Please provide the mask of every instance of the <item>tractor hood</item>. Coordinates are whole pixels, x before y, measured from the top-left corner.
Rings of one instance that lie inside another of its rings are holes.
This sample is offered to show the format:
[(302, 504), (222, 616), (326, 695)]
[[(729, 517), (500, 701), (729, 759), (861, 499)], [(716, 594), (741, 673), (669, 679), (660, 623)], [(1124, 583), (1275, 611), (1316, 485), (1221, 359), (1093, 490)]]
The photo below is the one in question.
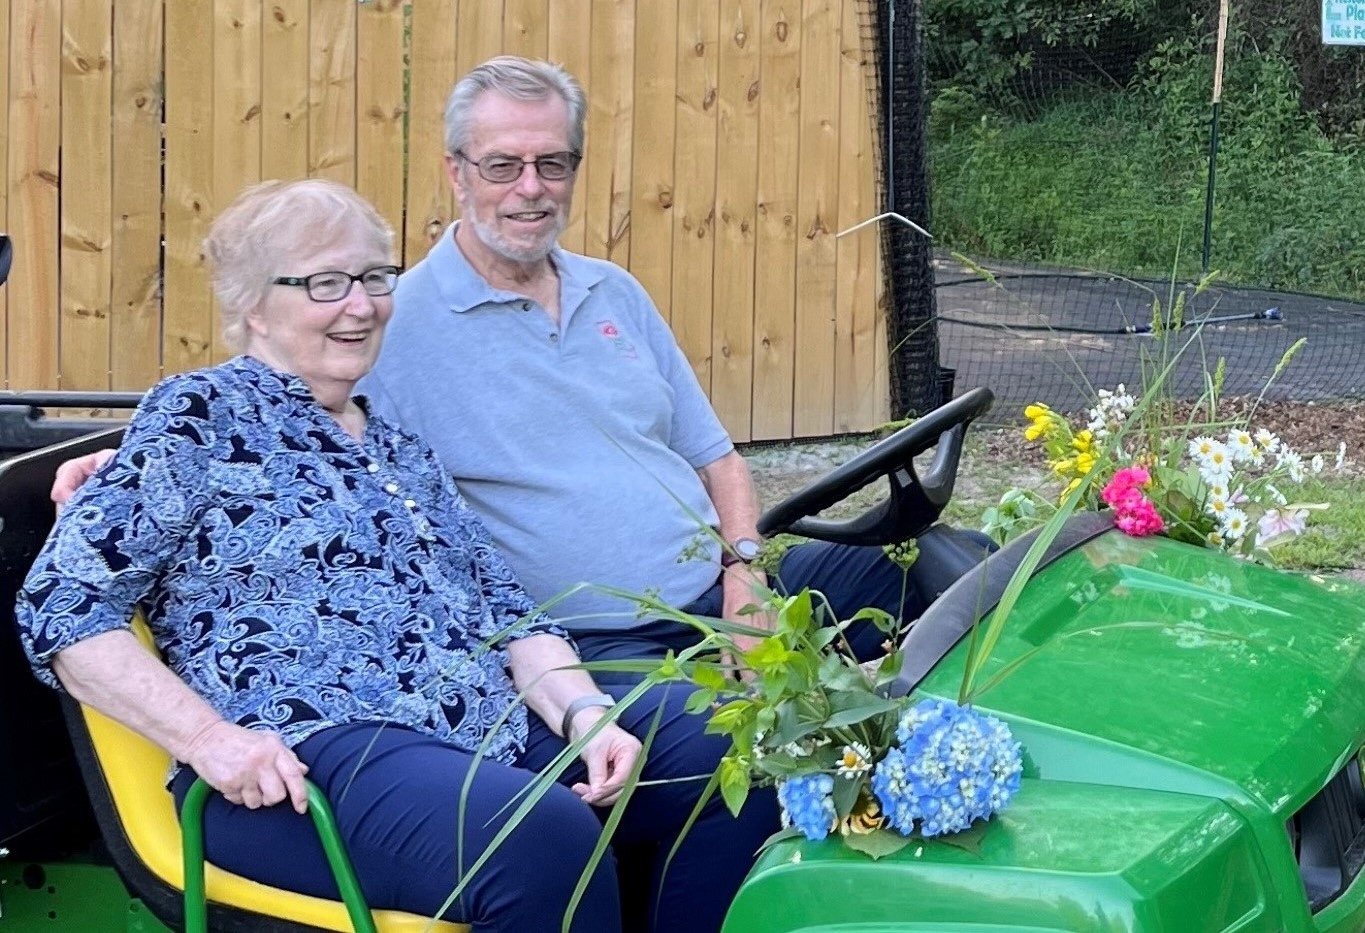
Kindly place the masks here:
[[(1043, 569), (1030, 583), (1012, 612), (980, 683), (983, 687), (1010, 664), (1018, 665), (974, 698), (977, 706), (1008, 718), (1027, 751), (1027, 773), (1042, 779), (1120, 785), (1228, 797), (1234, 788), (1285, 817), (1309, 799), (1360, 745), (1365, 724), (1365, 590), (1352, 582), (1278, 571), (1159, 537), (1136, 539), (1112, 531), (1090, 541)], [(928, 692), (956, 698), (965, 662), (965, 643), (945, 657), (922, 687)]]
[[(969, 835), (966, 847), (941, 840), (915, 841), (894, 855), (875, 862), (833, 841), (779, 843), (765, 852), (732, 907), (725, 933), (871, 931), (1162, 931), (1168, 933), (1223, 931), (1358, 931), (1365, 927), (1365, 876), (1345, 877), (1327, 901), (1310, 905), (1294, 841), (1302, 816), (1331, 795), (1341, 811), (1364, 809), (1355, 757), (1365, 734), (1365, 589), (1352, 582), (1281, 572), (1161, 538), (1134, 539), (1111, 530), (1083, 542), (1036, 572), (1010, 613), (972, 702), (1009, 722), (1025, 753), (1024, 784), (1009, 808)], [(914, 694), (958, 697), (969, 639), (964, 638), (933, 667)], [(943, 600), (982, 599), (969, 576), (944, 595)], [(1344, 818), (1344, 847), (1361, 822)]]

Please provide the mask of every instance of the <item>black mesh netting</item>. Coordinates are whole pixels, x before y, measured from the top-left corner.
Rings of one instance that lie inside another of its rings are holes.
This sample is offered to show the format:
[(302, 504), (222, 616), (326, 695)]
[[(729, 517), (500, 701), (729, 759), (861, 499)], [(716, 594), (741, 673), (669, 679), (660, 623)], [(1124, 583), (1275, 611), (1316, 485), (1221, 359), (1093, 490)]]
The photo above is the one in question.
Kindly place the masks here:
[[(1267, 392), (1271, 398), (1310, 401), (1365, 398), (1365, 125), (1365, 104), (1357, 93), (1365, 50), (1323, 48), (1311, 9), (1257, 0), (1232, 5), (1226, 36), (1213, 207), (1205, 223), (1219, 11), (1218, 0), (1044, 0), (1008, 7), (976, 0), (867, 0), (860, 23), (877, 67), (871, 102), (879, 124), (879, 174), (885, 205), (933, 231), (932, 244), (893, 220), (882, 227), (896, 414), (924, 410), (952, 380), (957, 392), (984, 384), (1009, 404), (1041, 400), (1061, 409), (1082, 407), (1099, 387), (1140, 387), (1160, 361), (1186, 344), (1170, 381), (1177, 394), (1195, 396), (1222, 359), (1225, 394), (1258, 394), (1289, 347), (1307, 340)], [(1168, 314), (1173, 293), (1186, 292), (1185, 329), (1162, 337), (1151, 334), (1154, 298)], [(1195, 297), (1193, 284), (1210, 268), (1220, 272), (1211, 287)]]
[[(1256, 395), (1270, 383), (1266, 397), (1302, 401), (1365, 397), (1365, 304), (1317, 296), (1214, 284), (1197, 294), (1193, 283), (1173, 288), (1169, 281), (1127, 279), (1099, 274), (1025, 271), (998, 266), (987, 278), (948, 257), (936, 262), (939, 341), (943, 365), (955, 370), (957, 390), (988, 385), (1004, 403), (996, 412), (1040, 400), (1062, 411), (1087, 407), (1096, 390), (1124, 384), (1131, 390), (1141, 386), (1174, 359), (1167, 385), (1180, 397), (1197, 398), (1222, 359), (1225, 395)], [(1170, 322), (1176, 296), (1184, 292), (1183, 329), (1154, 329)], [(1285, 353), (1306, 337), (1289, 362), (1271, 382)]]

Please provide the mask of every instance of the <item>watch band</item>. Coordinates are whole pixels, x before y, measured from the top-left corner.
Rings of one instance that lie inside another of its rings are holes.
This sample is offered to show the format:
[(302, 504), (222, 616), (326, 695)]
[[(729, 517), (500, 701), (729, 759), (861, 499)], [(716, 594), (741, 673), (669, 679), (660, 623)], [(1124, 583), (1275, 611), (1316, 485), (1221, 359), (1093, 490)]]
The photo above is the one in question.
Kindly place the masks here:
[(605, 694), (592, 694), (580, 697), (570, 702), (564, 713), (561, 725), (561, 734), (567, 742), (573, 720), (579, 712), (591, 707), (600, 707), (606, 709), (613, 707), (616, 702), (612, 696)]

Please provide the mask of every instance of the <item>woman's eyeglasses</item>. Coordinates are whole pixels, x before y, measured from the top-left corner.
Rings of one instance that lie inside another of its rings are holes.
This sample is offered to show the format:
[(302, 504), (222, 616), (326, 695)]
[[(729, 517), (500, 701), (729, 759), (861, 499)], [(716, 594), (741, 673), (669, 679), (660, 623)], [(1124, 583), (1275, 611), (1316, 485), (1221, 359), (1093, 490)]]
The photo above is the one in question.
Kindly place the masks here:
[(360, 282), (364, 291), (373, 298), (390, 294), (394, 291), (401, 268), (392, 265), (376, 266), (355, 275), (342, 271), (324, 271), (302, 277), (282, 276), (273, 279), (273, 284), (305, 288), (310, 299), (317, 302), (331, 302), (343, 300), (349, 295), (355, 282)]
[(505, 184), (518, 180), (527, 165), (533, 165), (540, 178), (545, 181), (562, 181), (573, 175), (581, 161), (581, 154), (570, 151), (552, 153), (525, 160), (499, 154), (488, 155), (478, 161), (473, 159), (457, 148), (452, 154), (475, 166), (480, 176), (486, 181), (496, 184)]

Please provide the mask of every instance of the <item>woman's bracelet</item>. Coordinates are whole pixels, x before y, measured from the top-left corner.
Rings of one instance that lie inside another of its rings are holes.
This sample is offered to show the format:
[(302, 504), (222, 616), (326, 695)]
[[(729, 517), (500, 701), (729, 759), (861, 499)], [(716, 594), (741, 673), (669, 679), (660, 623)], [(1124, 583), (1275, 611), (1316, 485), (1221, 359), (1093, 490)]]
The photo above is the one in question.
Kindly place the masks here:
[(579, 712), (590, 707), (598, 707), (609, 709), (615, 705), (615, 699), (608, 694), (593, 694), (580, 697), (572, 701), (565, 710), (561, 726), (561, 734), (566, 741), (570, 741), (570, 729), (573, 720)]

